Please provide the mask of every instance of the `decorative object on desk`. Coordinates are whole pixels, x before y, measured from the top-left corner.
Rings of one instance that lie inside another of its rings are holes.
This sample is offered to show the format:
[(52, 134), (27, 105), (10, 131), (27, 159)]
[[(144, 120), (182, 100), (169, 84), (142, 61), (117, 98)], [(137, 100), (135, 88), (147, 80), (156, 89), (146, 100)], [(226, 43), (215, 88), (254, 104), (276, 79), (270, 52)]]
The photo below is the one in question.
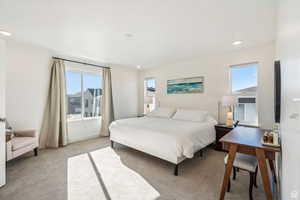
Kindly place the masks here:
[(234, 96), (223, 96), (222, 99), (222, 106), (225, 107), (229, 108), (229, 110), (226, 114), (226, 125), (229, 126), (233, 126), (233, 107), (236, 103), (236, 97)]
[(184, 78), (180, 79), (168, 80), (167, 83), (167, 94), (179, 94), (198, 93), (203, 93), (204, 91), (204, 79), (203, 75), (198, 77)]
[(280, 146), (279, 143), (278, 133), (274, 132), (271, 132), (265, 131), (263, 137), (261, 141), (262, 144), (268, 146), (278, 147)]
[(12, 129), (6, 129), (6, 135), (11, 135), (13, 133)]
[(6, 142), (11, 140), (13, 137), (14, 136), (13, 133), (12, 129), (6, 129)]
[(273, 126), (273, 132), (279, 132), (280, 128), (280, 124), (279, 123), (275, 123)]
[(8, 120), (7, 119), (5, 123), (7, 124), (5, 124), (6, 132), (6, 141), (10, 141), (13, 136), (13, 130), (9, 123), (8, 124)]
[(6, 142), (10, 141), (12, 138), (12, 134), (8, 134), (10, 135), (6, 134)]
[(149, 113), (150, 111), (150, 104), (154, 103), (153, 102), (153, 97), (145, 96), (144, 99), (144, 103), (146, 106), (146, 113)]

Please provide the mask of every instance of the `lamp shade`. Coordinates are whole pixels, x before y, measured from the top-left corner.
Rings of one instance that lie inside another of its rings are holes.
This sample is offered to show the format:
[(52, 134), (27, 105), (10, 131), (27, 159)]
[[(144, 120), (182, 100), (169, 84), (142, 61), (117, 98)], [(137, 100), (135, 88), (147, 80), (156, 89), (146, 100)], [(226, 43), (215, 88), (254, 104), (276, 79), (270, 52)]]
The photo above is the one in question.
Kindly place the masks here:
[(223, 96), (222, 99), (222, 106), (226, 107), (227, 106), (232, 106), (236, 104), (237, 102), (236, 97), (234, 96)]
[(144, 104), (148, 104), (146, 105), (151, 104), (153, 103), (153, 98), (151, 97), (146, 96), (145, 98), (144, 96)]

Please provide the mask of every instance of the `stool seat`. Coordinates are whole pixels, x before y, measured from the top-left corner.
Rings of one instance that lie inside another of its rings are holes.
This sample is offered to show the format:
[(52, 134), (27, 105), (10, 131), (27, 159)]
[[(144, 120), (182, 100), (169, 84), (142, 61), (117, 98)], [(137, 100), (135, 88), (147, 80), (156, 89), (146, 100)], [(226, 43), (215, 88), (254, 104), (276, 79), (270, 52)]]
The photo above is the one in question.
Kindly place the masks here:
[[(246, 170), (250, 172), (255, 172), (256, 169), (258, 164), (256, 157), (249, 155), (240, 153), (236, 153), (236, 156), (233, 165), (235, 167)], [(227, 154), (226, 157), (224, 159), (225, 164), (227, 164), (228, 156)]]

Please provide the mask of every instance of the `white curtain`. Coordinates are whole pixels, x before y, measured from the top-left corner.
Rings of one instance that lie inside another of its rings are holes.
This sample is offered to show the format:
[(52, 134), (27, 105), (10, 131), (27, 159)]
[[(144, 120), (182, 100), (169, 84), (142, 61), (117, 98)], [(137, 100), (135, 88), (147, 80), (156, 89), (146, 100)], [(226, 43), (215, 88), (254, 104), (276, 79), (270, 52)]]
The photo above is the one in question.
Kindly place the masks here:
[(68, 133), (67, 126), (67, 117), (66, 110), (67, 112), (66, 103), (66, 92), (65, 69), (64, 60), (54, 59), (51, 70), (50, 84), (47, 102), (42, 125), (40, 137), (40, 147), (43, 148), (49, 147), (50, 148), (56, 148), (67, 145), (67, 138)]
[(110, 123), (114, 120), (114, 116), (113, 103), (112, 93), (111, 74), (111, 70), (108, 68), (104, 68), (103, 71), (103, 92), (101, 109), (102, 113), (102, 118), (101, 127), (100, 136), (109, 136), (109, 127)]

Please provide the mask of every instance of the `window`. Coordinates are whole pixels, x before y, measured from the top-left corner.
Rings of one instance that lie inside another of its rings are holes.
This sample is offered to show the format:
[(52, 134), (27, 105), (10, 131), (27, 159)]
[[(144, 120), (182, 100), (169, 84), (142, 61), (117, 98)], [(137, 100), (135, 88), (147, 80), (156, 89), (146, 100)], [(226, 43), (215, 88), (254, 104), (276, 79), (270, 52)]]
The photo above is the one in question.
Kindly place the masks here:
[(82, 71), (78, 69), (74, 70), (69, 68), (66, 73), (67, 100), (68, 106), (68, 110), (67, 114), (68, 120), (101, 117), (101, 109), (102, 87), (102, 75), (100, 71), (94, 72), (90, 72), (82, 70)]
[(68, 119), (80, 119), (81, 117), (82, 108), (82, 104), (81, 81), (81, 73), (79, 72), (66, 72), (66, 76), (67, 92), (68, 112), (67, 111)]
[(155, 97), (156, 87), (155, 78), (146, 78), (144, 82), (144, 112), (147, 113), (152, 111), (155, 107)]
[(257, 79), (257, 69), (258, 63), (254, 63), (252, 64), (243, 65), (235, 66), (231, 67), (231, 89), (233, 94), (237, 96), (237, 104), (234, 110), (234, 119), (240, 121), (240, 124), (258, 126), (258, 116), (256, 100), (257, 98), (257, 86), (258, 88)]
[(102, 93), (102, 89), (101, 87), (102, 81), (102, 77), (98, 76), (100, 75), (88, 74), (82, 74), (83, 80), (83, 87), (84, 99), (86, 102), (84, 106), (84, 117), (98, 117), (101, 115), (100, 110), (100, 105)]

